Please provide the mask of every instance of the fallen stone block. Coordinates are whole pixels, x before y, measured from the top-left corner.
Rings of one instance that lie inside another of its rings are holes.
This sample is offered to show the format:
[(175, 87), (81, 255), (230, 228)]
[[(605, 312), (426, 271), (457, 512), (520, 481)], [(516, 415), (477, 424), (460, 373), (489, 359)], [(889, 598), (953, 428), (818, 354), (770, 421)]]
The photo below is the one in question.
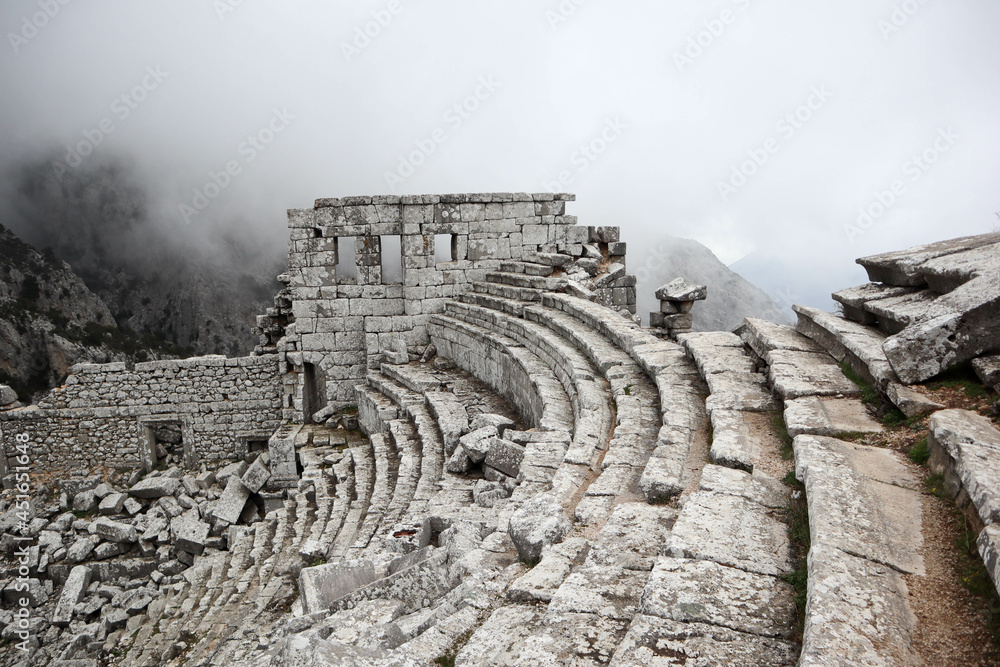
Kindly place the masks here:
[(473, 463), (482, 463), (488, 452), (491, 439), (498, 436), (498, 430), (496, 426), (492, 424), (488, 424), (463, 436), (459, 440), (459, 445), (464, 448), (466, 453)]
[(484, 461), (485, 465), (497, 470), (510, 477), (516, 478), (520, 470), (521, 463), (524, 457), (525, 448), (502, 438), (495, 437), (488, 440), (487, 453)]
[(125, 502), (128, 497), (124, 494), (120, 493), (111, 493), (104, 498), (100, 503), (98, 508), (101, 515), (111, 515), (120, 514), (124, 507)]
[(209, 524), (201, 520), (197, 510), (190, 510), (171, 520), (170, 527), (171, 532), (174, 537), (174, 543), (177, 548), (195, 555), (203, 553), (210, 530)]
[(473, 490), (473, 497), (474, 501), (479, 507), (492, 508), (499, 501), (510, 497), (511, 493), (501, 483), (487, 480), (478, 480)]
[(173, 495), (178, 489), (180, 485), (179, 479), (161, 476), (159, 477), (148, 477), (142, 480), (130, 488), (128, 494), (134, 497), (146, 499), (154, 499)]
[(508, 532), (522, 560), (529, 563), (538, 563), (544, 546), (561, 542), (571, 528), (571, 523), (562, 506), (553, 495), (543, 493), (535, 496), (524, 503), (511, 517), (509, 521)]
[(73, 496), (72, 505), (73, 511), (88, 513), (94, 511), (98, 506), (98, 499), (92, 490), (78, 492)]
[(271, 472), (261, 458), (259, 458), (250, 465), (246, 472), (242, 475), (241, 480), (244, 486), (252, 493), (257, 493), (271, 477)]
[(138, 541), (138, 535), (134, 526), (113, 521), (105, 517), (101, 517), (94, 522), (96, 534), (102, 538), (109, 541), (119, 543), (133, 543)]
[(78, 565), (71, 570), (56, 604), (51, 620), (54, 625), (66, 628), (72, 620), (74, 606), (79, 603), (90, 584), (91, 572), (89, 567)]
[(222, 495), (215, 506), (214, 516), (223, 521), (233, 524), (238, 521), (250, 496), (250, 492), (238, 477), (234, 475), (229, 478)]
[(344, 597), (377, 579), (375, 571), (370, 561), (364, 560), (355, 560), (321, 565), (302, 569), (299, 579), (299, 591), (303, 606), (304, 613), (309, 614), (331, 609), (334, 602)]

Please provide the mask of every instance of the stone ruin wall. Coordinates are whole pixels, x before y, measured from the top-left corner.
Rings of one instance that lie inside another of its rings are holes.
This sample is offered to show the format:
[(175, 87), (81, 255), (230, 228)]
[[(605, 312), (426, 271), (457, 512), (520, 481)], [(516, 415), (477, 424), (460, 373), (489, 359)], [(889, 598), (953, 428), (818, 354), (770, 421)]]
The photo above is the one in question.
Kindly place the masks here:
[[(484, 280), (487, 272), (500, 270), (502, 263), (540, 252), (582, 257), (584, 244), (598, 244), (605, 255), (624, 265), (625, 248), (615, 227), (580, 227), (575, 216), (566, 214), (566, 203), (575, 200), (575, 195), (547, 194), (485, 194), (357, 197), (317, 200), (313, 209), (289, 210), (289, 271), (278, 278), (287, 286), (272, 309), (258, 321), (262, 334), (257, 353), (277, 352), (282, 369), (284, 389), (283, 419), (298, 423), (308, 422), (312, 414), (327, 406), (341, 408), (357, 402), (354, 386), (363, 382), (368, 369), (377, 369), (384, 355), (402, 341), (412, 351), (430, 343), (427, 325), (431, 315), (443, 312), (445, 302), (470, 289), (471, 283)], [(598, 303), (635, 313), (635, 277), (625, 273), (594, 290)], [(401, 278), (390, 283), (383, 274), (383, 260), (394, 262), (396, 257), (383, 257), (383, 237), (400, 236)], [(435, 242), (449, 242), (451, 261), (436, 261)], [(342, 267), (352, 264), (357, 277), (338, 276), (338, 261)], [(354, 238), (354, 258), (340, 257), (349, 246), (345, 239)]]
[(249, 441), (266, 441), (280, 423), (280, 380), (273, 357), (224, 358), (220, 356), (140, 363), (131, 368), (124, 363), (76, 365), (64, 386), (55, 389), (35, 406), (0, 413), (0, 433), (7, 457), (14, 457), (15, 435), (23, 432), (30, 436), (32, 472), (60, 469), (82, 478), (102, 468), (150, 467), (152, 461), (149, 429), (165, 422), (180, 424), (185, 445), (185, 466), (195, 468), (206, 462), (209, 468), (242, 456)]
[[(164, 423), (179, 424), (183, 433), (185, 465), (190, 468), (242, 458), (250, 441), (266, 441), (282, 422), (306, 423), (316, 409), (328, 405), (339, 408), (358, 403), (355, 388), (400, 340), (413, 350), (429, 344), (428, 318), (506, 261), (524, 259), (533, 253), (563, 254), (579, 260), (585, 244), (598, 245), (607, 258), (624, 265), (625, 244), (620, 242), (617, 227), (581, 227), (565, 209), (573, 194), (469, 194), (465, 195), (359, 197), (317, 200), (313, 209), (289, 210), (289, 271), (278, 278), (287, 285), (266, 315), (257, 319), (262, 339), (253, 357), (231, 359), (218, 356), (134, 364), (81, 364), (73, 367), (65, 385), (50, 392), (37, 406), (0, 412), (0, 431), (4, 444), (0, 467), (14, 454), (14, 434), (28, 434), (32, 445), (32, 464), (37, 471), (62, 469), (82, 478), (101, 468), (151, 467), (154, 458), (151, 428)], [(627, 274), (611, 276), (593, 291), (596, 302), (635, 313), (635, 276)], [(382, 237), (399, 236), (401, 279), (387, 283), (382, 276)], [(354, 238), (356, 277), (338, 277), (338, 259), (346, 237)], [(435, 239), (450, 243), (451, 261), (435, 261)], [(319, 395), (309, 401), (310, 383)]]

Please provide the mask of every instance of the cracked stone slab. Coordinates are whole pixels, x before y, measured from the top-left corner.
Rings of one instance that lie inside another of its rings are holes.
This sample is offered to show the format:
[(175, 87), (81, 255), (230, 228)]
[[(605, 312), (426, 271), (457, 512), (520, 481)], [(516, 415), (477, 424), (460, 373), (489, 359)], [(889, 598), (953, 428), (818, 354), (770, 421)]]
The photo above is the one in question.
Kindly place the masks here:
[(709, 560), (748, 571), (769, 575), (781, 575), (791, 573), (792, 567), (787, 526), (772, 516), (773, 510), (741, 497), (716, 492), (698, 491), (687, 498), (671, 533), (667, 554), (679, 558)]
[(886, 393), (890, 401), (908, 417), (914, 417), (926, 415), (947, 407), (934, 401), (914, 388), (894, 382), (889, 382), (886, 387)]
[(945, 451), (950, 459), (950, 465), (971, 500), (984, 524), (1000, 523), (1000, 433), (987, 418), (972, 412), (963, 410), (943, 410), (933, 414), (929, 421), (931, 445), (936, 445)]
[(999, 234), (986, 234), (952, 239), (862, 258), (856, 262), (865, 268), (871, 281), (898, 286), (921, 286), (925, 281), (925, 277), (919, 272), (923, 264), (941, 257), (997, 243), (1000, 239)]
[(648, 502), (652, 503), (664, 501), (681, 493), (684, 489), (683, 481), (685, 465), (688, 455), (689, 447), (680, 445), (662, 444), (657, 446), (649, 460), (640, 478), (640, 488)]
[(677, 518), (678, 510), (668, 506), (639, 503), (622, 503), (617, 506), (591, 543), (591, 547), (586, 561), (588, 565), (618, 566), (626, 569), (650, 571), (661, 554), (663, 547)]
[(915, 489), (918, 483), (893, 451), (843, 442), (829, 437), (799, 435), (793, 442), (796, 464), (796, 477), (805, 484), (812, 544), (829, 546), (850, 554), (890, 566), (902, 572), (924, 574), (920, 523), (913, 518), (921, 516), (921, 495)]
[(815, 353), (792, 350), (773, 350), (766, 355), (769, 365), (768, 374), (775, 391), (787, 400), (809, 395), (848, 396), (860, 394), (860, 388), (846, 377), (838, 364), (827, 353)]
[(648, 573), (612, 566), (587, 565), (578, 569), (570, 574), (559, 588), (549, 605), (549, 613), (583, 613), (596, 614), (602, 617), (628, 621), (637, 613), (640, 599), (648, 577)]
[(746, 472), (716, 465), (705, 465), (699, 485), (699, 490), (716, 492), (741, 497), (765, 507), (776, 509), (782, 509), (788, 506), (790, 491), (786, 486), (777, 480), (760, 473), (751, 474)]
[(566, 614), (546, 613), (539, 630), (525, 641), (514, 667), (592, 667), (598, 665), (607, 665), (626, 633), (628, 626), (627, 622), (591, 614), (570, 613)]
[(721, 565), (712, 561), (663, 558), (656, 563), (642, 596), (641, 614), (684, 622), (701, 622), (759, 636), (791, 638), (794, 634), (796, 617), (795, 592), (793, 587), (779, 578), (749, 572)]
[(783, 640), (760, 637), (721, 627), (699, 623), (684, 623), (652, 616), (639, 615), (635, 618), (609, 665), (614, 667), (791, 667), (796, 664), (799, 652), (798, 645)]
[(911, 638), (916, 629), (916, 619), (907, 601), (907, 587), (899, 573), (884, 565), (850, 555), (829, 546), (813, 543), (808, 556), (808, 595), (800, 666), (849, 666), (858, 665), (887, 666), (921, 664), (911, 647)]
[(711, 412), (712, 436), (712, 443), (710, 451), (710, 459), (717, 465), (753, 472), (753, 460), (758, 456), (759, 450), (744, 419), (742, 411), (716, 409)]
[(789, 435), (793, 437), (804, 434), (812, 435), (833, 436), (843, 433), (880, 433), (885, 429), (872, 417), (863, 403), (856, 399), (819, 396), (805, 396), (785, 401), (784, 417)]

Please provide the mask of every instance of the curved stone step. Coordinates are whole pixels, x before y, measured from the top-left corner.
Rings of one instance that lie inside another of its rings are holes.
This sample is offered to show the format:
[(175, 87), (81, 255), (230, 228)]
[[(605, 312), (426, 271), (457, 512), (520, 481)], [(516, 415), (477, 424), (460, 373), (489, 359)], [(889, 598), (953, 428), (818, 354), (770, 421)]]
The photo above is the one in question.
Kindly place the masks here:
[(535, 289), (545, 291), (558, 291), (564, 287), (567, 283), (566, 279), (544, 277), (519, 273), (500, 271), (494, 272), (486, 272), (485, 277), (487, 282), (509, 285), (521, 288)]
[(375, 485), (375, 455), (371, 442), (352, 443), (351, 452), (354, 465), (353, 467), (354, 493), (342, 523), (342, 527), (327, 550), (327, 559), (331, 561), (340, 560), (354, 542), (358, 531), (368, 512)]
[(430, 317), (429, 330), (433, 342), (441, 355), (452, 360), (465, 370), (488, 384), (510, 401), (531, 424), (543, 430), (573, 430), (572, 406), (565, 391), (551, 369), (537, 357), (511, 338), (494, 334), (480, 327), (444, 315), (434, 315)]
[(600, 451), (605, 448), (611, 425), (611, 416), (606, 387), (598, 379), (600, 375), (587, 358), (576, 349), (538, 324), (511, 317), (503, 313), (466, 304), (448, 303), (446, 313), (470, 323), (512, 338), (546, 363), (560, 381), (572, 405), (575, 419), (573, 441), (565, 456), (567, 462), (589, 467), (595, 464)]
[(472, 281), (471, 286), (473, 292), (514, 301), (520, 301), (527, 302), (538, 301), (545, 292), (541, 289), (521, 287), (502, 283), (479, 281)]

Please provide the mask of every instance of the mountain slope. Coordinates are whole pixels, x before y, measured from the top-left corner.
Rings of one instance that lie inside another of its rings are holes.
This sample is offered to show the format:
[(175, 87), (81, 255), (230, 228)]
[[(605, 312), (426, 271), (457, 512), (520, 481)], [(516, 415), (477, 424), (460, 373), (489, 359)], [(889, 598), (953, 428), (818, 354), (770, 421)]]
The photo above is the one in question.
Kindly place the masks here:
[(696, 304), (693, 311), (694, 321), (693, 329), (699, 331), (729, 331), (740, 325), (745, 317), (755, 317), (786, 325), (791, 320), (766, 293), (723, 264), (705, 245), (693, 240), (667, 236), (638, 248), (633, 243), (629, 248), (629, 265), (639, 278), (638, 312), (647, 323), (649, 312), (659, 310), (659, 304), (654, 295), (655, 289), (680, 276), (690, 282), (708, 285), (708, 299)]
[(73, 363), (86, 362), (135, 361), (183, 351), (164, 346), (158, 341), (141, 338), (119, 329), (108, 306), (86, 286), (67, 264), (50, 253), (41, 254), (0, 225), (0, 381), (11, 385), (23, 400), (60, 383)]

